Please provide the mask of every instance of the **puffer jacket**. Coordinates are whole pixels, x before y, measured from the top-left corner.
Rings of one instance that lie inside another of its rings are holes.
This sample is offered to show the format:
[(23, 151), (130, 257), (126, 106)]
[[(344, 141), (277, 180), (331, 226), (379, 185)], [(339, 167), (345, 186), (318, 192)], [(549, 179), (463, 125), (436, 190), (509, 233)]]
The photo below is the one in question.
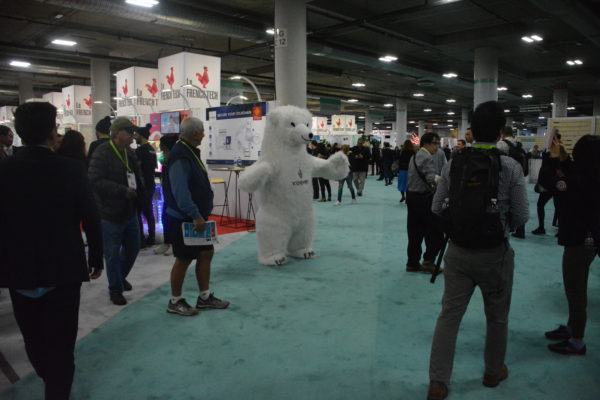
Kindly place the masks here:
[(126, 221), (132, 217), (139, 209), (140, 202), (144, 197), (145, 191), (137, 157), (131, 148), (127, 148), (128, 163), (131, 170), (135, 173), (137, 186), (137, 198), (131, 200), (126, 197), (128, 187), (127, 176), (127, 169), (121, 160), (114, 151), (109, 141), (100, 145), (95, 151), (90, 162), (88, 172), (88, 176), (93, 189), (98, 209), (102, 219), (118, 223)]

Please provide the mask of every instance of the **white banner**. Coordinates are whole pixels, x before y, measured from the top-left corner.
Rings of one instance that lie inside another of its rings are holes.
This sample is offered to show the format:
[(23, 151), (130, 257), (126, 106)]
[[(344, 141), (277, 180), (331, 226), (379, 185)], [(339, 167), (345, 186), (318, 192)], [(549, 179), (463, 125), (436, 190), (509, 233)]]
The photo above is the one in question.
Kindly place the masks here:
[(185, 52), (158, 59), (158, 69), (160, 96), (159, 111), (165, 111), (183, 109), (204, 109), (208, 107), (207, 97), (212, 107), (220, 107), (221, 73), (221, 58)]
[(327, 118), (325, 117), (313, 117), (312, 120), (312, 131), (313, 135), (326, 135), (330, 134), (330, 128), (331, 128), (327, 123)]
[(332, 115), (331, 134), (336, 135), (351, 135), (357, 133), (357, 129), (354, 115)]
[(117, 112), (119, 116), (125, 116), (148, 115), (156, 111), (158, 107), (158, 100), (160, 96), (160, 91), (158, 83), (158, 69), (136, 67), (132, 67), (117, 72), (116, 88), (117, 98)]
[(83, 123), (92, 124), (92, 105), (93, 101), (91, 93), (91, 87), (87, 86), (83, 86), (73, 85), (62, 89), (64, 117), (63, 115), (63, 123), (73, 123), (71, 124)]

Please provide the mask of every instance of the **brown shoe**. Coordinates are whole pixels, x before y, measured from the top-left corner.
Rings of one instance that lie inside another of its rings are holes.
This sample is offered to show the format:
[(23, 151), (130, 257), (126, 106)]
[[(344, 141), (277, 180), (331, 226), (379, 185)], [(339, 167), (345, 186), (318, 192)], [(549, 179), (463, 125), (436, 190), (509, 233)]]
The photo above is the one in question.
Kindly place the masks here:
[(441, 400), (445, 399), (448, 395), (448, 389), (445, 383), (438, 381), (431, 380), (430, 383), (428, 392), (427, 396), (427, 400)]
[(503, 365), (501, 373), (497, 375), (484, 374), (483, 381), (483, 385), (487, 387), (494, 387), (498, 386), (499, 383), (504, 380), (507, 379), (508, 375), (508, 369), (506, 365)]

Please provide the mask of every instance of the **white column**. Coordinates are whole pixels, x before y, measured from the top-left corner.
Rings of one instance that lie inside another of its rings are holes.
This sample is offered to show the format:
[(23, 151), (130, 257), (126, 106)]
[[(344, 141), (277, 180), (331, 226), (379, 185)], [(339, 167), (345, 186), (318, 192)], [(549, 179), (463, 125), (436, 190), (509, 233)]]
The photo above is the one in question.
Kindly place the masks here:
[(365, 114), (365, 126), (364, 133), (365, 135), (369, 135), (372, 134), (372, 126), (373, 122), (372, 118), (371, 113), (367, 111)]
[(568, 92), (567, 88), (563, 86), (554, 88), (553, 95), (552, 118), (560, 118), (567, 117)]
[(396, 143), (400, 144), (406, 139), (407, 125), (408, 122), (407, 117), (407, 104), (405, 100), (396, 99), (396, 122), (395, 126), (397, 134), (396, 135)]
[(593, 116), (600, 116), (600, 96), (596, 96), (595, 98), (594, 96), (593, 107)]
[(28, 76), (22, 76), (18, 78), (19, 98), (19, 104), (23, 104), (26, 100), (34, 97), (33, 90), (33, 84), (32, 77)]
[(489, 101), (497, 101), (498, 97), (497, 91), (498, 69), (498, 59), (497, 50), (489, 47), (485, 47), (475, 49), (474, 69), (474, 109), (481, 103)]
[[(275, 75), (276, 99), (283, 105), (294, 105), (306, 109), (307, 74), (306, 29), (306, 0), (275, 0), (275, 26), (276, 30), (275, 45)], [(283, 30), (285, 34), (285, 43), (279, 41), (277, 30)]]
[(461, 111), (461, 124), (459, 134), (459, 139), (465, 139), (465, 133), (467, 129), (469, 126), (468, 118), (469, 110), (468, 108), (462, 108)]
[(91, 91), (93, 102), (102, 101), (104, 104), (92, 104), (92, 123), (94, 127), (99, 120), (100, 120), (111, 113), (110, 104), (110, 62), (107, 60), (91, 59)]
[(425, 121), (423, 120), (419, 120), (418, 123), (418, 136), (421, 137), (422, 137), (425, 132)]

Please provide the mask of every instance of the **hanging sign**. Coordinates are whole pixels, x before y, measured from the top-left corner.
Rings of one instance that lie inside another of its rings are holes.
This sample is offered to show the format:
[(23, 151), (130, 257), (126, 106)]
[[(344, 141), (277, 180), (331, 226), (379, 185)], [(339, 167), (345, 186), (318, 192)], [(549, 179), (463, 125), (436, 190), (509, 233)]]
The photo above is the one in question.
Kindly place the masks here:
[(118, 115), (122, 116), (127, 115), (131, 116), (140, 115), (149, 115), (157, 110), (160, 93), (158, 82), (158, 69), (138, 67), (132, 67), (117, 72), (116, 86), (117, 102), (117, 109)]
[(331, 133), (335, 135), (349, 135), (356, 134), (357, 132), (355, 117), (354, 115), (332, 115), (331, 123), (332, 121), (331, 129)]
[(73, 85), (62, 89), (63, 104), (62, 107), (64, 112), (63, 117), (63, 123), (70, 123), (75, 124), (79, 123), (92, 124), (92, 107), (93, 101), (91, 93), (91, 86), (85, 86)]
[(326, 135), (330, 133), (330, 127), (327, 122), (327, 118), (325, 117), (313, 117), (312, 120), (312, 133), (315, 135)]
[(275, 43), (275, 48), (280, 48), (287, 47), (287, 29), (283, 28), (279, 28), (275, 30), (275, 39), (274, 37)]

